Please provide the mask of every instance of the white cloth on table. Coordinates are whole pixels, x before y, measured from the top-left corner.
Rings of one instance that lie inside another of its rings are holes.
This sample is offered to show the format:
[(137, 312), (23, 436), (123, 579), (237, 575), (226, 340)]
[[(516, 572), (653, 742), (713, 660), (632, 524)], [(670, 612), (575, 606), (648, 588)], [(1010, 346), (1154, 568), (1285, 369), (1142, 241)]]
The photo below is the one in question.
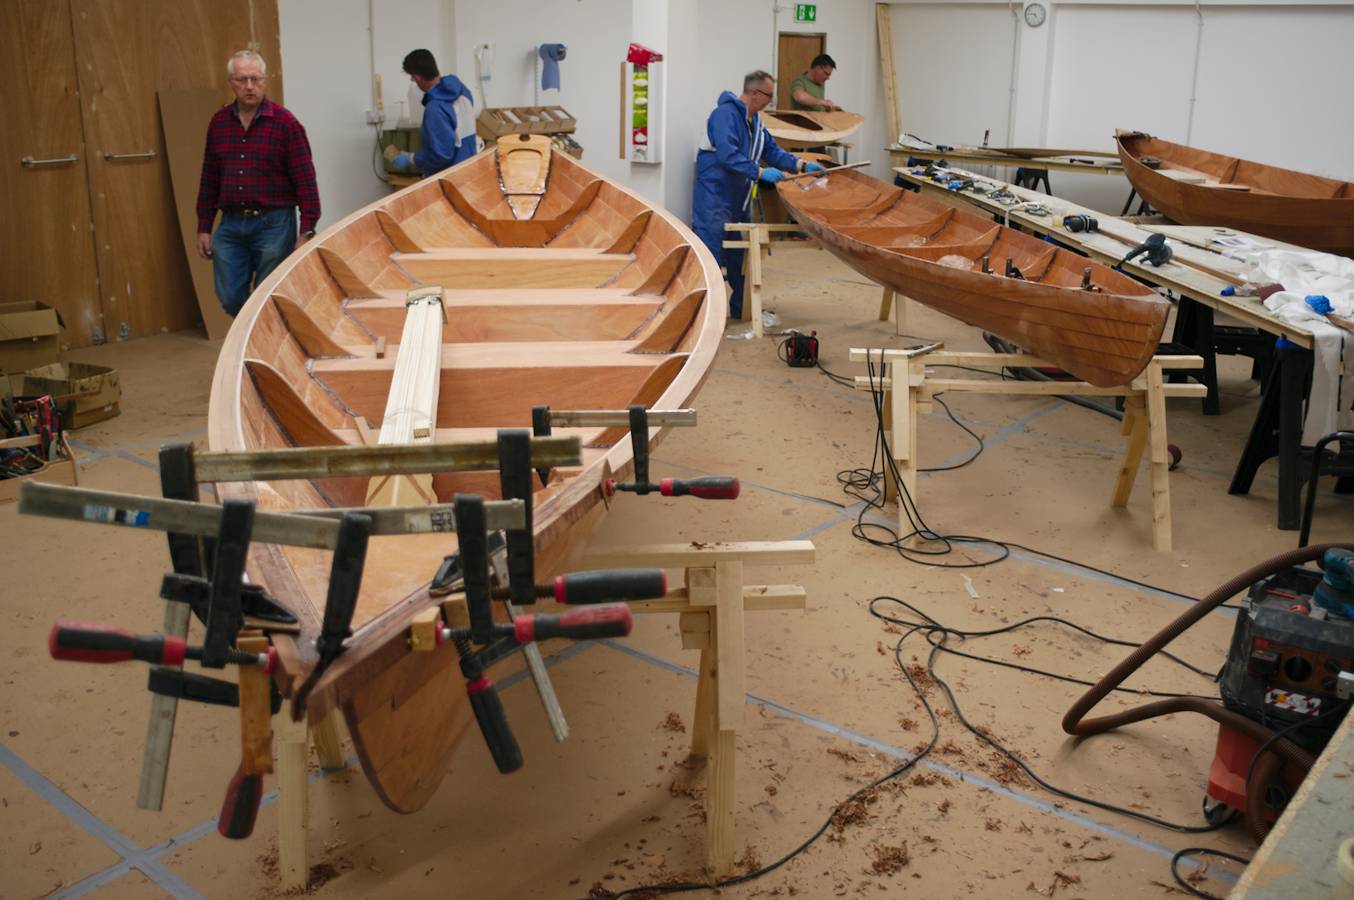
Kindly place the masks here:
[(1312, 333), (1314, 338), (1314, 373), (1302, 438), (1303, 445), (1312, 445), (1325, 435), (1338, 430), (1354, 430), (1354, 333), (1336, 325), (1306, 302), (1306, 296), (1321, 295), (1327, 298), (1334, 314), (1346, 319), (1354, 319), (1354, 260), (1329, 254), (1274, 249), (1248, 255), (1247, 283), (1258, 285), (1278, 283), (1285, 289), (1271, 295), (1263, 302), (1280, 320), (1300, 326)]

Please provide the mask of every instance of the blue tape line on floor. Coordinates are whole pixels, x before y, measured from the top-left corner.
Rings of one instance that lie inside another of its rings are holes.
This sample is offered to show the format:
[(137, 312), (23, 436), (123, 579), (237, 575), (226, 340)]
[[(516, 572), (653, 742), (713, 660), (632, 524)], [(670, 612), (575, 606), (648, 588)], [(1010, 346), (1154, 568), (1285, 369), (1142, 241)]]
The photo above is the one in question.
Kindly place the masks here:
[(88, 833), (125, 859), (119, 865), (138, 869), (159, 886), (177, 898), (203, 898), (200, 894), (129, 839), (98, 818), (24, 761), (4, 744), (0, 744), (0, 762), (36, 794)]

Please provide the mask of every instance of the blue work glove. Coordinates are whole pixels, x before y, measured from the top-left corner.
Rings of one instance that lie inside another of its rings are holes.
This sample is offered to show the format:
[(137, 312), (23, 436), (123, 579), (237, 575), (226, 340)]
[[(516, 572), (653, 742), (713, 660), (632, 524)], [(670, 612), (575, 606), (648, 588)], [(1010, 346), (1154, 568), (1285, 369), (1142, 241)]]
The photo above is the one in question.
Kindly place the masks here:
[(776, 168), (767, 168), (762, 170), (760, 176), (760, 180), (765, 183), (773, 184), (782, 180), (785, 178), (785, 173)]
[(412, 154), (405, 152), (401, 152), (394, 157), (391, 161), (391, 166), (399, 172), (407, 174), (414, 174), (416, 170)]
[(825, 168), (817, 162), (808, 162), (804, 169), (804, 173), (825, 171)]

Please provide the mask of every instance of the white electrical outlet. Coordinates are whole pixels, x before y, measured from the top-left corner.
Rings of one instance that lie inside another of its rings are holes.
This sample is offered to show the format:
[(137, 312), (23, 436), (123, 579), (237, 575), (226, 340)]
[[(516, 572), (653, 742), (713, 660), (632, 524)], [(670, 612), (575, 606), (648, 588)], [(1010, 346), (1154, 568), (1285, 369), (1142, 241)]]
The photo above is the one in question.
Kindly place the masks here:
[(370, 109), (365, 112), (366, 124), (373, 126), (383, 124), (385, 119), (384, 111), (379, 109), (373, 110)]

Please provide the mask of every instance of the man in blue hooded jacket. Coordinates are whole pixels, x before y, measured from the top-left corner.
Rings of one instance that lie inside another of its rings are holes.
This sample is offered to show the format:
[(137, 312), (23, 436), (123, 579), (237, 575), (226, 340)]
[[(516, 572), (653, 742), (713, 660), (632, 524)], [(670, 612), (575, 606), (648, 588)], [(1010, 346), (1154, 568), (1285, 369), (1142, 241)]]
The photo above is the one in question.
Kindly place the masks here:
[(426, 178), (474, 155), (476, 147), (473, 129), (467, 127), (465, 137), (458, 136), (461, 115), (466, 117), (466, 126), (470, 124), (469, 115), (473, 108), (473, 95), (460, 79), (453, 75), (441, 76), (432, 53), (424, 48), (409, 53), (403, 60), (403, 69), (424, 94), (422, 101), (424, 108), (420, 137), (421, 149), (415, 153), (395, 152), (393, 147), (387, 148), (387, 155), (395, 169), (406, 172), (417, 171)]
[(732, 289), (729, 300), (731, 318), (741, 318), (744, 280), (742, 267), (745, 250), (723, 249), (726, 222), (749, 221), (751, 195), (756, 181), (772, 186), (787, 172), (818, 171), (823, 168), (815, 163), (808, 163), (781, 149), (763, 126), (759, 114), (772, 100), (775, 80), (767, 72), (758, 70), (745, 76), (741, 97), (725, 90), (707, 121), (706, 140), (698, 152), (693, 197), (693, 230), (727, 271), (727, 277)]

